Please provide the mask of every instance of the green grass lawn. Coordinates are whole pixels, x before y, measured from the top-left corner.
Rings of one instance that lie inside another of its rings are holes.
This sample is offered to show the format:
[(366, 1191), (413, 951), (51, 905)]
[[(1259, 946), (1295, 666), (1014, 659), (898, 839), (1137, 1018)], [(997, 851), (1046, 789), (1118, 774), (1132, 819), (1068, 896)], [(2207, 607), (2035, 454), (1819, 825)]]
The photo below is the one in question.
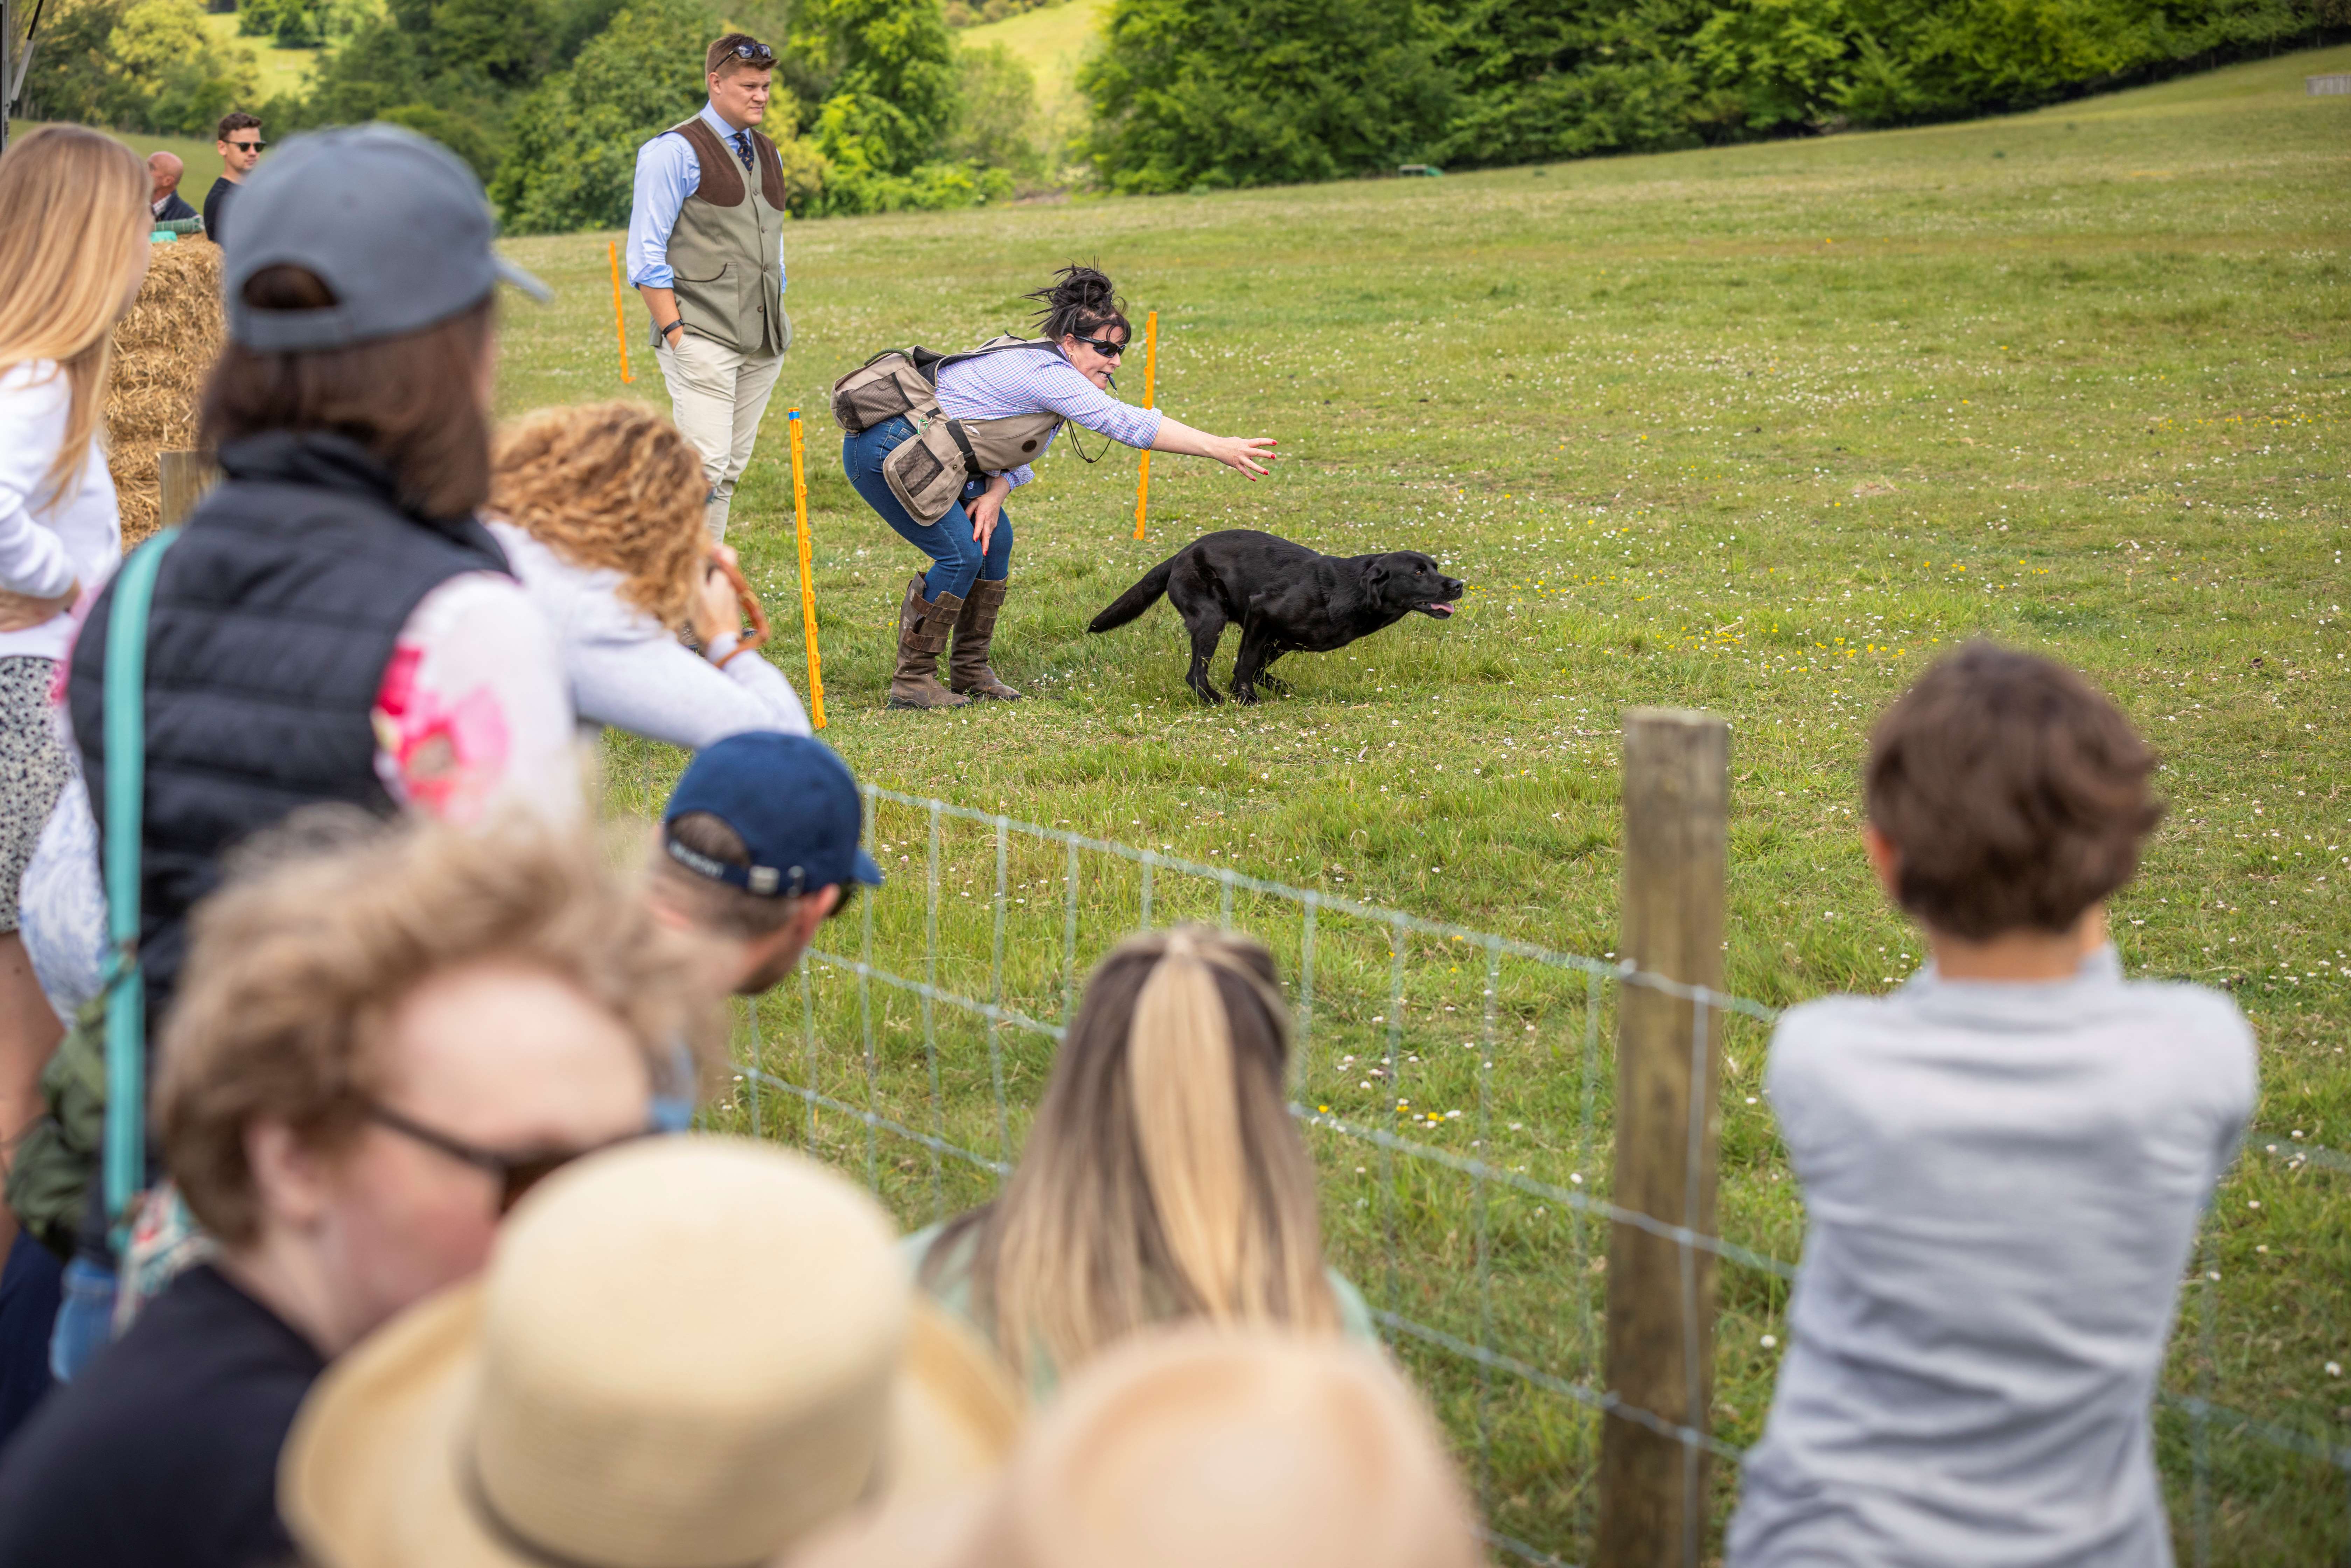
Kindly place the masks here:
[(1107, 0), (1060, 0), (1061, 2), (958, 31), (956, 36), (962, 44), (978, 48), (999, 43), (1035, 71), (1042, 96), (1050, 97), (1056, 90), (1066, 91), (1076, 68), (1097, 34), (1107, 8)]
[(328, 50), (278, 47), (270, 37), (253, 37), (239, 34), (240, 16), (233, 12), (206, 12), (202, 22), (216, 45), (246, 51), (255, 61), (259, 89), (255, 104), (247, 107), (258, 110), (259, 104), (281, 94), (302, 96), (308, 93), (314, 64), (324, 59)]
[[(831, 739), (868, 781), (1579, 954), (1615, 947), (1618, 715), (1639, 703), (1708, 707), (1733, 725), (1729, 984), (1774, 1006), (1834, 989), (1885, 990), (1917, 963), (1916, 935), (1874, 893), (1856, 837), (1855, 775), (1870, 718), (1932, 658), (1979, 633), (2045, 651), (2086, 670), (2163, 748), (2170, 814), (2113, 921), (2130, 967), (2231, 988), (2259, 1030), (2263, 1085), (2252, 1149), (2221, 1193), (2168, 1385), (2343, 1445), (2349, 1437), (2351, 1264), (2344, 1172), (2296, 1151), (2351, 1145), (2351, 880), (2345, 487), (2351, 476), (2351, 99), (2303, 97), (2304, 73), (2351, 68), (2338, 47), (1994, 121), (1448, 177), (808, 224), (789, 235), (796, 345), (736, 514), (735, 539), (778, 614), (779, 663), (802, 683), (784, 410), (809, 409), (810, 488)], [(1259, 485), (1187, 459), (1156, 460), (1149, 540), (1133, 541), (1134, 455), (1076, 462), (1067, 438), (1010, 508), (1020, 538), (996, 666), (1031, 700), (949, 715), (883, 711), (896, 604), (917, 559), (846, 487), (824, 396), (832, 379), (885, 345), (959, 346), (1021, 324), (1019, 295), (1068, 258), (1098, 260), (1161, 325), (1160, 403), (1206, 429), (1279, 436), (1282, 462)], [(1326, 923), (1301, 1092), (1334, 1115), (1560, 1186), (1605, 1192), (1607, 998), (1532, 964), (1506, 966), (1489, 1037), (1475, 946), (1415, 937), (1396, 965), (1376, 924)], [(1591, 1382), (1597, 1232), (1533, 1193), (1478, 1193), (1465, 1177), (1319, 1132), (1333, 1249), (1379, 1306)], [(1096, 639), (1084, 623), (1142, 570), (1202, 531), (1259, 527), (1332, 553), (1418, 548), (1473, 584), (1466, 612), (1281, 666), (1295, 692), (1252, 708), (1196, 705), (1171, 612)], [(827, 970), (762, 1005), (768, 1069), (863, 1105), (869, 1056), (883, 1113), (988, 1154), (1013, 1142), (1048, 1061), (1044, 1041), (913, 1002)], [(2159, 1425), (2184, 1563), (2304, 1563), (2340, 1557), (2350, 1528), (2341, 1473), (2167, 1412)], [(1573, 1404), (1407, 1346), (1471, 1458), (1498, 1531), (1573, 1561), (1589, 1551), (1592, 1421)], [(514, 242), (562, 298), (507, 313), (505, 406), (663, 392), (631, 299), (632, 389), (616, 371), (604, 235)], [(1759, 1090), (1762, 1027), (1742, 1021), (1726, 1034), (1723, 1232), (1793, 1260), (1802, 1225)], [(1054, 1019), (1064, 986), (1065, 852), (1012, 836), (1004, 861), (1007, 1000)], [(988, 995), (998, 851), (986, 829), (948, 820), (939, 831), (939, 985)], [(1715, 1423), (1728, 1441), (1751, 1443), (1770, 1397), (1782, 1281), (1726, 1267)], [(986, 1173), (826, 1113), (812, 1134), (916, 1218), (985, 1191)], [(870, 902), (877, 965), (922, 977), (929, 827), (894, 806), (876, 824), (896, 884)], [(1087, 857), (1080, 963), (1136, 920), (1136, 868)], [(622, 799), (643, 805), (678, 758), (617, 740), (607, 755)], [(1232, 913), (1300, 967), (1295, 907), (1244, 894)], [(1155, 914), (1218, 913), (1214, 885), (1162, 877)]]

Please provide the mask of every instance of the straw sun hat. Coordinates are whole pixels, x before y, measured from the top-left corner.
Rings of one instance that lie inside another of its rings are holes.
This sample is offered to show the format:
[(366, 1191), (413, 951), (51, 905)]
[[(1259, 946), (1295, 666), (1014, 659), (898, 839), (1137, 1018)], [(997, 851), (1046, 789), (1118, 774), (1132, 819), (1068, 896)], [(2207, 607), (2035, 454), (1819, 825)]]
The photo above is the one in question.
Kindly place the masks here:
[(810, 1159), (751, 1140), (685, 1136), (644, 1141), (579, 1163), (540, 1184), (507, 1220), (486, 1275), (413, 1307), (334, 1364), (304, 1405), (280, 1463), (280, 1510), (308, 1560), (326, 1568), (726, 1568), (759, 1563), (864, 1498), (923, 1499), (986, 1471), (1010, 1448), (1019, 1406), (1005, 1375), (974, 1339), (913, 1301), (885, 1215), (868, 1195)]
[(1377, 1352), (1339, 1340), (1269, 1332), (1190, 1328), (1136, 1338), (1091, 1362), (1020, 1444), (1002, 1479), (840, 1524), (789, 1559), (790, 1568), (1473, 1568), (1479, 1559), (1472, 1511), (1424, 1405)]

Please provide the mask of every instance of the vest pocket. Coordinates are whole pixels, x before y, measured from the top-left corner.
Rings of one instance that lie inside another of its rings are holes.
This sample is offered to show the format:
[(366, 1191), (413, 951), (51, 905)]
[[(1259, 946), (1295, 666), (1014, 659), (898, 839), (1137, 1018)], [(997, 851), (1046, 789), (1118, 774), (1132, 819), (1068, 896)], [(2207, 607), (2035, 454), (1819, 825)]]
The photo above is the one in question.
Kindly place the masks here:
[(958, 500), (967, 476), (966, 462), (944, 419), (935, 419), (892, 451), (883, 463), (882, 473), (891, 491), (914, 520), (925, 527), (936, 524)]

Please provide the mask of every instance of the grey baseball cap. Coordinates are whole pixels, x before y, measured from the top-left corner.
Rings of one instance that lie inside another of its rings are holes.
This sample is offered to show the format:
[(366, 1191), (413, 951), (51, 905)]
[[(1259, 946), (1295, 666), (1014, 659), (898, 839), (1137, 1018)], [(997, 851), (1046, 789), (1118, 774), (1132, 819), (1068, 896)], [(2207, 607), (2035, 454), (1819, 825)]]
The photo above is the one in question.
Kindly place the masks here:
[[(228, 335), (242, 347), (267, 353), (329, 350), (415, 332), (475, 306), (502, 277), (543, 302), (552, 292), (534, 276), (493, 254), (494, 214), (473, 172), (444, 146), (399, 126), (377, 123), (291, 137), (242, 185), (225, 251)], [(277, 265), (304, 267), (327, 285), (339, 303), (312, 310), (261, 310), (244, 303), (243, 287), (256, 272)]]

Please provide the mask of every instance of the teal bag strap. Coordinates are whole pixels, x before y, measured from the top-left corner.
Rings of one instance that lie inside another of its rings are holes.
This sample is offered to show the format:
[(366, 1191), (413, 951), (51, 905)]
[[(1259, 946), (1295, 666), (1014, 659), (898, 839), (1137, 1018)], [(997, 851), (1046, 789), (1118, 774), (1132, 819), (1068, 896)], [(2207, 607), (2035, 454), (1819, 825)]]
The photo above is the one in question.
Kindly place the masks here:
[(145, 996), (138, 953), (141, 913), (141, 879), (144, 772), (144, 695), (148, 622), (158, 570), (179, 530), (171, 528), (150, 538), (126, 560), (116, 580), (107, 631), (102, 718), (106, 762), (104, 876), (111, 950), (105, 981), (107, 1097), (102, 1161), (106, 1213), (118, 1249), (130, 1204), (145, 1184)]

